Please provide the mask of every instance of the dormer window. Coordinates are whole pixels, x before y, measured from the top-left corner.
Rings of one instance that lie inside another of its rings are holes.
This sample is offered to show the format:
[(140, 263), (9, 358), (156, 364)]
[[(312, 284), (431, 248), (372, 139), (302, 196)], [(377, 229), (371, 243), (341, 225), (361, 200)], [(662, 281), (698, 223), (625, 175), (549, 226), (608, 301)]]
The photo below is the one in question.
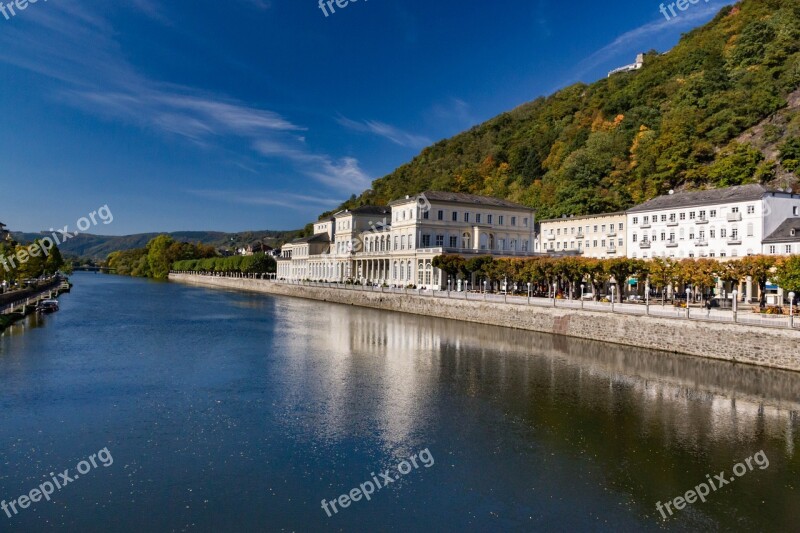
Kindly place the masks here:
[(790, 231), (790, 235), (793, 237), (796, 236), (796, 229), (791, 229)]

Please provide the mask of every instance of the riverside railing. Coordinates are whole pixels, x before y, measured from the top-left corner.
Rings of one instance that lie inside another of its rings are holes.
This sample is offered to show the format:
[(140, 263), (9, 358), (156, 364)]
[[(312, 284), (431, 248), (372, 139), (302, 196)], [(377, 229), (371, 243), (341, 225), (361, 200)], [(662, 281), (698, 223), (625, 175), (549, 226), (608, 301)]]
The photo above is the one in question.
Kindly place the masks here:
[[(516, 305), (565, 309), (639, 316), (736, 324), (773, 328), (794, 329), (800, 328), (800, 320), (797, 316), (754, 314), (741, 309), (736, 314), (728, 310), (676, 307), (659, 302), (645, 303), (617, 303), (559, 299), (476, 291), (454, 291), (419, 288), (387, 287), (379, 285), (291, 280), (278, 280), (274, 274), (207, 273), (199, 272), (175, 271), (176, 274), (198, 275), (215, 277), (262, 280), (287, 285), (340, 289), (353, 291), (411, 295), (425, 297), (481, 302), (503, 303)], [(794, 314), (798, 315), (797, 308), (793, 308)]]

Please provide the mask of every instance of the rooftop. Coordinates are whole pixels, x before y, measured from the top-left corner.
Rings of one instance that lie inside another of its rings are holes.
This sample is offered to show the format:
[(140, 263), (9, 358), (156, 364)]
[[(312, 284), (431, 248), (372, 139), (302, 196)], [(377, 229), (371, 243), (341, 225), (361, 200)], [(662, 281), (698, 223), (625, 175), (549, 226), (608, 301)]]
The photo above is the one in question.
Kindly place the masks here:
[(309, 237), (301, 238), (293, 240), (291, 244), (322, 243), (330, 243), (330, 237), (328, 233), (322, 233)]
[(490, 207), (497, 207), (532, 211), (532, 208), (506, 200), (497, 198), (470, 194), (438, 191), (425, 191), (419, 195), (409, 196), (404, 199), (399, 199), (389, 203), (390, 206), (403, 203), (412, 198), (420, 198), (424, 196), (428, 201), (436, 201), (453, 203), (471, 205), (480, 205)]
[(344, 216), (349, 214), (356, 215), (390, 215), (390, 208), (385, 206), (376, 206), (368, 205), (355, 208), (351, 210), (347, 210), (341, 211), (335, 214), (334, 217)]
[(796, 217), (787, 219), (771, 234), (762, 241), (765, 243), (775, 243), (796, 242), (800, 242), (800, 217)]
[(544, 223), (561, 222), (575, 221), (603, 217), (609, 217), (625, 215), (627, 213), (624, 211), (615, 212), (576, 216), (570, 216), (558, 218), (548, 219), (539, 221), (540, 224)]
[(759, 200), (766, 194), (783, 192), (768, 189), (762, 185), (752, 184), (719, 189), (681, 192), (660, 196), (649, 201), (629, 209), (627, 213), (632, 213), (674, 208), (708, 205), (755, 200)]

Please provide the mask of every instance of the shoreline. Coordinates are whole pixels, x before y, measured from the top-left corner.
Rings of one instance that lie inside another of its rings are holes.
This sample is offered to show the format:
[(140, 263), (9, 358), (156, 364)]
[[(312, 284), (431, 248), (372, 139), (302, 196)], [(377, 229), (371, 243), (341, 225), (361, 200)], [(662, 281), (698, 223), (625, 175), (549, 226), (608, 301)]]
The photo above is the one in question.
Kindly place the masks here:
[(273, 281), (170, 273), (170, 281), (205, 287), (248, 291), (281, 296), (286, 296), (407, 313), (565, 336), (744, 364), (800, 372), (800, 331), (694, 320), (680, 320), (650, 316), (644, 316), (532, 306), (509, 303), (436, 298), (418, 295), (349, 290), (334, 288), (284, 284)]

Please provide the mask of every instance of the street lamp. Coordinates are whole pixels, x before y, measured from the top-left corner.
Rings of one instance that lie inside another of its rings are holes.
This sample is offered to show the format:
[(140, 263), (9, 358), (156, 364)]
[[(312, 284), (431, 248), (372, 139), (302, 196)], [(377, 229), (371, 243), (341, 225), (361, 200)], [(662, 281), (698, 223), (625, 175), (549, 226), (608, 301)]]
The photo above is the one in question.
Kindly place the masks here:
[(731, 293), (732, 297), (732, 298), (733, 320), (735, 324), (737, 321), (738, 295), (738, 292), (735, 288)]
[(487, 298), (487, 288), (488, 280), (484, 280), (483, 284), (484, 292), (484, 302)]
[(451, 279), (452, 278), (448, 277), (448, 297), (450, 296), (451, 286)]
[(793, 306), (795, 297), (795, 293), (790, 291), (789, 295), (790, 303), (790, 314), (789, 325), (790, 329), (794, 327), (793, 324), (793, 317), (794, 315), (793, 310)]
[(553, 286), (553, 307), (556, 307), (557, 287), (557, 283), (554, 283)]
[(646, 311), (646, 315), (650, 316), (649, 315), (649, 297), (650, 289), (649, 280), (647, 280), (645, 286)]
[(527, 297), (528, 295), (527, 301), (528, 305), (530, 305), (531, 293), (531, 284), (529, 281), (527, 284)]
[(614, 312), (615, 300), (615, 290), (616, 286), (612, 285), (610, 288), (611, 292), (611, 310), (612, 314)]
[(582, 283), (580, 286), (581, 290), (581, 308), (583, 311), (584, 307), (584, 296), (585, 284)]
[(690, 317), (690, 300), (692, 292), (691, 288), (687, 286), (686, 293), (686, 318), (689, 319)]

